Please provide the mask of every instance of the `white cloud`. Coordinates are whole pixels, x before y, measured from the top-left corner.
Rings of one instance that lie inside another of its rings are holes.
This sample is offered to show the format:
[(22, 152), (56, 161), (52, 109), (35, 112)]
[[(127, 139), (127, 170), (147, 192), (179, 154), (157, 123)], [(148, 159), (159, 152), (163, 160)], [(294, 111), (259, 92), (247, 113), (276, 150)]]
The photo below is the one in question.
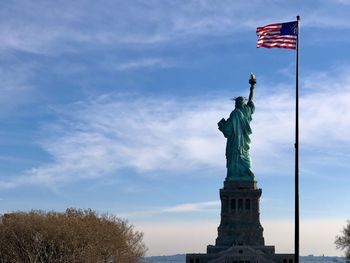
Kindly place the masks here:
[(194, 203), (187, 203), (170, 206), (164, 207), (158, 207), (152, 208), (145, 210), (140, 210), (128, 212), (124, 212), (118, 213), (118, 216), (124, 218), (134, 218), (136, 219), (141, 217), (157, 215), (162, 214), (173, 214), (178, 213), (183, 214), (197, 212), (206, 212), (212, 210), (219, 211), (220, 203), (220, 201), (215, 200), (217, 201), (210, 201)]
[(174, 66), (174, 63), (172, 63), (161, 58), (143, 58), (141, 59), (128, 61), (123, 63), (120, 63), (114, 66), (115, 69), (119, 71), (128, 70), (132, 70), (142, 68), (148, 68), (150, 67), (155, 68), (169, 68)]
[(213, 208), (217, 209), (219, 206), (220, 202), (218, 201), (207, 201), (209, 202), (191, 203), (178, 205), (171, 207), (169, 207), (162, 210), (165, 212), (175, 213), (188, 212), (196, 212), (205, 210), (209, 208)]
[[(135, 96), (116, 96), (106, 95), (94, 100), (77, 103), (59, 111), (60, 121), (45, 127), (41, 146), (52, 158), (52, 162), (29, 170), (12, 181), (2, 182), (2, 187), (12, 187), (20, 184), (35, 183), (53, 185), (60, 183), (109, 175), (120, 176), (119, 169), (130, 168), (137, 172), (159, 171), (163, 173), (179, 171), (191, 171), (209, 168), (225, 170), (225, 140), (218, 130), (216, 123), (223, 117), (227, 117), (233, 106), (227, 99), (209, 98), (202, 98), (182, 100), (165, 100), (161, 98), (150, 98)], [(350, 100), (350, 78), (346, 77), (349, 70), (345, 69), (325, 77), (321, 74), (319, 78), (312, 75), (306, 79), (302, 89), (306, 91), (301, 98), (300, 125), (302, 150), (311, 153), (302, 159), (309, 160), (329, 157), (332, 162), (342, 163), (341, 155), (345, 157), (349, 155), (349, 147), (350, 113), (347, 108)], [(292, 93), (293, 87), (278, 88), (278, 92), (266, 95), (263, 87), (258, 87), (256, 97), (257, 109), (252, 123), (253, 127), (252, 144), (253, 169), (263, 173), (279, 173), (284, 168), (292, 166), (294, 135), (294, 99)], [(318, 82), (317, 86), (311, 85)]]
[(61, 3), (47, 2), (26, 3), (18, 1), (12, 4), (7, 3), (5, 8), (2, 8), (2, 18), (0, 29), (2, 40), (0, 44), (0, 49), (12, 49), (37, 53), (49, 53), (58, 54), (80, 49), (85, 43), (91, 46), (100, 45), (120, 45), (129, 44), (138, 45), (163, 43), (205, 34), (218, 32), (221, 27), (225, 31), (233, 27), (233, 20), (240, 21), (231, 14), (227, 16), (221, 16), (217, 11), (229, 9), (231, 5), (225, 5), (226, 9), (222, 6), (209, 14), (209, 10), (204, 3), (193, 2), (177, 5), (169, 1), (163, 1), (162, 4), (149, 2), (130, 2), (126, 3), (107, 2), (103, 5), (90, 2), (76, 1), (67, 5)]
[(336, 2), (346, 5), (349, 5), (350, 3), (348, 0), (336, 0)]
[[(147, 253), (149, 256), (154, 255), (170, 255), (182, 253), (205, 253), (207, 244), (215, 244), (215, 239), (217, 236), (217, 228), (220, 221), (210, 221), (194, 222), (183, 220), (184, 221), (166, 222), (139, 223), (135, 226), (138, 230), (144, 232), (144, 240), (149, 249)], [(335, 236), (339, 234), (346, 222), (345, 219), (335, 218), (330, 218), (326, 219), (307, 219), (301, 220), (300, 231), (300, 251), (301, 255), (307, 255), (311, 254), (318, 255), (341, 255), (341, 251), (336, 250), (334, 243)], [(264, 228), (265, 245), (274, 245), (276, 249), (276, 253), (293, 253), (294, 248), (294, 229), (292, 220), (263, 220), (262, 224)]]
[[(243, 2), (221, 1), (214, 4), (210, 1), (189, 1), (179, 4), (172, 1), (139, 1), (125, 3), (121, 2), (107, 1), (102, 5), (93, 2), (77, 1), (68, 4), (42, 1), (30, 2), (17, 1), (10, 3), (2, 4), (0, 26), (1, 39), (0, 50), (18, 50), (28, 52), (50, 54), (59, 54), (67, 52), (80, 52), (84, 46), (102, 48), (110, 45), (115, 46), (133, 46), (176, 43), (184, 41), (190, 41), (202, 37), (231, 36), (235, 39), (234, 35), (248, 29), (253, 31), (258, 25), (292, 19), (300, 9), (290, 4), (290, 8), (286, 8), (275, 1), (255, 1)], [(303, 21), (303, 25), (323, 28), (341, 28), (348, 27), (348, 23), (339, 12), (329, 12), (330, 9), (337, 10), (336, 5), (324, 4), (315, 10), (312, 6), (304, 6), (302, 11), (308, 14)], [(347, 12), (344, 8), (339, 11)], [(268, 4), (269, 8), (263, 8)]]

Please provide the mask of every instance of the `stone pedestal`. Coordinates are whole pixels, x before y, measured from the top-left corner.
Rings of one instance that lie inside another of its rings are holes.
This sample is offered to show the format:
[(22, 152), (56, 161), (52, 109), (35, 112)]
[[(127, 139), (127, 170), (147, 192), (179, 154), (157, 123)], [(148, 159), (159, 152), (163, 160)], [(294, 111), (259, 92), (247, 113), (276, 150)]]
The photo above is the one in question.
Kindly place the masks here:
[(186, 259), (186, 263), (254, 263), (294, 263), (294, 254), (275, 254), (275, 246), (265, 246), (263, 234), (263, 228), (260, 222), (260, 211), (259, 207), (262, 190), (258, 188), (256, 181), (224, 181), (224, 187), (220, 189), (221, 209), (221, 220), (218, 229), (218, 236), (214, 245), (207, 245), (207, 254), (187, 254)]
[(255, 181), (224, 181), (224, 187), (220, 189), (221, 209), (221, 221), (218, 230), (218, 236), (216, 240), (215, 246), (208, 245), (207, 249), (207, 253), (216, 253), (226, 249), (234, 245), (245, 246), (264, 246), (263, 229), (260, 223), (260, 213), (259, 208), (260, 198), (262, 191), (258, 189)]

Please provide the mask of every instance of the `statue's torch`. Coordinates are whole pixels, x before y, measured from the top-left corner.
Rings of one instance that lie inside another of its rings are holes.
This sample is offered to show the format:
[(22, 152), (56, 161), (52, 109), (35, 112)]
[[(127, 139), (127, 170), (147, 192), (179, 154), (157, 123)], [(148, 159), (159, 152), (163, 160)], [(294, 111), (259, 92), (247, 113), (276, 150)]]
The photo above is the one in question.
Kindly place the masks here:
[(251, 88), (254, 88), (254, 86), (256, 83), (256, 77), (255, 76), (251, 71), (250, 76), (249, 83), (251, 86)]

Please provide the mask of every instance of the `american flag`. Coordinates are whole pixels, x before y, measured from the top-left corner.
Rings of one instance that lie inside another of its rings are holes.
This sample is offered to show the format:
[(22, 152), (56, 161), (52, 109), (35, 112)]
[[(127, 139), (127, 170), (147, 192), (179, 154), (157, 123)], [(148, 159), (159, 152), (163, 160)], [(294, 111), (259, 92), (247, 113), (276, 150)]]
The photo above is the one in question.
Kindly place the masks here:
[(298, 34), (298, 24), (297, 20), (292, 22), (282, 23), (277, 23), (264, 26), (260, 27), (257, 27), (256, 33), (259, 38), (257, 42), (257, 48), (261, 47), (270, 48), (277, 48), (296, 49), (296, 46)]

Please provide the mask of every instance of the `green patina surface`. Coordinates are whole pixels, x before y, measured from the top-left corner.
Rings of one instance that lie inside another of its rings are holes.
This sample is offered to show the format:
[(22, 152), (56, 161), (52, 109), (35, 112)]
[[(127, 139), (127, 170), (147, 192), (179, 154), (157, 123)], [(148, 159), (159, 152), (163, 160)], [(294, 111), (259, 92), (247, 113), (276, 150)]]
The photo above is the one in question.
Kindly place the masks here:
[(235, 98), (235, 108), (231, 113), (227, 120), (223, 119), (217, 124), (219, 129), (227, 139), (226, 150), (226, 160), (227, 174), (226, 181), (242, 180), (255, 181), (255, 176), (251, 169), (251, 160), (249, 152), (250, 146), (250, 135), (252, 132), (250, 125), (255, 108), (253, 101), (253, 93), (256, 82), (254, 75), (251, 74), (249, 82), (251, 86), (248, 102), (246, 104), (244, 96)]

